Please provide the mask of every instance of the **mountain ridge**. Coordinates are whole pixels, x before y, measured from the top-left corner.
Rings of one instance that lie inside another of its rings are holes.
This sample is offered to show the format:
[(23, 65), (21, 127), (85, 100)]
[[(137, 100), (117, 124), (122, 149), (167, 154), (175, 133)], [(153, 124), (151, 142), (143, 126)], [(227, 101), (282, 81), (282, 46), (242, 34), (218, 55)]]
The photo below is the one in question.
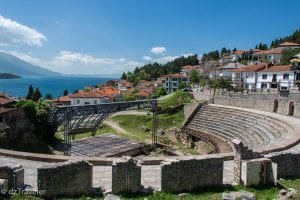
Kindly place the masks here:
[(21, 76), (60, 76), (61, 74), (57, 72), (53, 72), (53, 71), (43, 68), (43, 67), (31, 64), (15, 56), (8, 53), (2, 52), (0, 52), (0, 73), (10, 73), (15, 74)]

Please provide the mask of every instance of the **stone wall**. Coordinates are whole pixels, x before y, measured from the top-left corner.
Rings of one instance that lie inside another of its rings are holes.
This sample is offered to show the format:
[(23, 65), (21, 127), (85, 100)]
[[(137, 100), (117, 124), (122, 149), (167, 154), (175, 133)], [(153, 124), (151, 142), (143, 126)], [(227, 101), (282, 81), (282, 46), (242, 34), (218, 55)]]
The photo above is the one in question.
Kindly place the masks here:
[(61, 163), (55, 163), (38, 169), (38, 187), (39, 191), (43, 191), (43, 195), (46, 197), (50, 197), (57, 196), (66, 195), (70, 196), (84, 194), (88, 193), (91, 189), (92, 185), (92, 180), (93, 174), (92, 165), (86, 161), (82, 160), (81, 161), (69, 161)]
[(198, 103), (196, 102), (192, 103), (189, 103), (184, 105), (184, 119), (187, 119), (192, 113), (198, 105)]
[(21, 165), (4, 165), (0, 166), (0, 179), (7, 179), (8, 181), (8, 188), (11, 189), (15, 189), (23, 187), (24, 183), (24, 170)]
[(223, 181), (223, 168), (224, 158), (220, 155), (211, 155), (207, 156), (185, 157), (174, 159), (168, 159), (161, 163), (161, 190), (167, 192), (185, 192), (194, 191), (201, 188), (209, 187), (214, 186), (218, 186), (222, 185)]
[(141, 185), (141, 165), (134, 159), (130, 157), (123, 157), (123, 158), (115, 160), (112, 165), (112, 193), (116, 194), (121, 193), (135, 193), (140, 192), (142, 188)]
[(277, 171), (276, 164), (271, 161), (270, 159), (264, 158), (258, 158), (260, 159), (255, 159), (243, 161), (242, 162), (241, 178), (243, 185), (247, 187), (250, 186), (259, 186), (272, 185), (276, 185), (277, 177)]
[(300, 177), (300, 152), (290, 151), (284, 151), (286, 152), (282, 152), (272, 153), (264, 156), (267, 158), (271, 159), (273, 163), (274, 162), (277, 163), (277, 174), (278, 178), (283, 178)]
[[(294, 112), (293, 116), (299, 118), (300, 118), (300, 102), (296, 103), (298, 102), (291, 100), (287, 98), (273, 98), (275, 99), (267, 98), (252, 98), (254, 97), (250, 95), (248, 96), (233, 96), (226, 95), (222, 96), (215, 96), (214, 101), (215, 104), (225, 105), (246, 108), (254, 109), (269, 112), (273, 112), (274, 110), (274, 101), (277, 99), (278, 101), (278, 107), (276, 113), (283, 115), (287, 115), (289, 114), (290, 102), (293, 101), (294, 103)], [(276, 97), (277, 96), (271, 95), (272, 97)]]

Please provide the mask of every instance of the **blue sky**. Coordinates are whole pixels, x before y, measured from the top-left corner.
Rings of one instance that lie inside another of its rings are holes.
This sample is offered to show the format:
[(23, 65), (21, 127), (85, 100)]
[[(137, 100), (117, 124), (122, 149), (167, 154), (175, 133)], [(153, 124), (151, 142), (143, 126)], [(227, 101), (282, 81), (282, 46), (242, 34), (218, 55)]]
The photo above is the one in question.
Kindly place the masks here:
[(134, 69), (137, 65), (157, 61), (163, 63), (182, 55), (193, 53), (200, 55), (211, 50), (221, 49), (222, 47), (244, 49), (252, 48), (259, 42), (270, 44), (272, 39), (291, 34), (295, 29), (300, 28), (300, 15), (298, 15), (300, 5), (300, 1), (294, 0), (254, 0), (250, 1), (238, 0), (118, 0), (78, 0), (74, 1), (66, 0), (0, 0), (0, 50), (11, 53), (34, 64), (40, 65), (46, 68), (64, 73), (75, 74), (83, 74), (118, 75), (125, 71)]

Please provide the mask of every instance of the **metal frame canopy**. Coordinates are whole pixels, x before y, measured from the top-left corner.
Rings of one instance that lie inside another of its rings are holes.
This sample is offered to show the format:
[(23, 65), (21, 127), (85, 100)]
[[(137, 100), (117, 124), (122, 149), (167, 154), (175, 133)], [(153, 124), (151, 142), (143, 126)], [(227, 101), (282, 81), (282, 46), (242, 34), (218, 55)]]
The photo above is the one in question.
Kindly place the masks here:
[(143, 108), (151, 108), (152, 114), (153, 112), (152, 121), (153, 125), (152, 130), (152, 144), (153, 148), (156, 148), (157, 140), (157, 134), (156, 136), (157, 128), (157, 100), (141, 100), (137, 101), (117, 102), (92, 105), (74, 106), (58, 106), (53, 109), (50, 113), (49, 118), (49, 122), (56, 125), (63, 124), (64, 126), (64, 155), (71, 155), (71, 146), (72, 136), (81, 132), (88, 131), (92, 131), (93, 135), (94, 135), (101, 122), (108, 116), (111, 114), (121, 111), (131, 110)]

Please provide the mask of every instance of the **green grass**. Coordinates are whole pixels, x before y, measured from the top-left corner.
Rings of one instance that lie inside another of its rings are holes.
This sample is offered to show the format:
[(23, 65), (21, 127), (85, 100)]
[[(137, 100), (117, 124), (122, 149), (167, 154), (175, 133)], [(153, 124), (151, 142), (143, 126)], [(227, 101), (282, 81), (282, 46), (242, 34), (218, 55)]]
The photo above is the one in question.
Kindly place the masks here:
[[(118, 116), (113, 116), (111, 119), (116, 122), (124, 129), (129, 133), (127, 134), (122, 134), (121, 136), (134, 140), (142, 142), (146, 141), (151, 139), (151, 130), (148, 132), (146, 132), (139, 128), (139, 126), (147, 126), (148, 128), (152, 129), (152, 115), (120, 115), (116, 115)], [(165, 114), (167, 113), (159, 114), (157, 115), (158, 121), (158, 129), (165, 129), (165, 130), (171, 127), (178, 127), (183, 123), (184, 119), (184, 115), (182, 110), (179, 111), (173, 114)]]
[[(191, 193), (187, 193), (184, 197), (180, 198), (177, 194), (173, 194), (162, 192), (158, 192), (148, 195), (137, 195), (121, 196), (121, 200), (145, 200), (145, 198), (149, 200), (220, 200), (223, 192), (238, 191), (242, 190), (251, 192), (255, 193), (258, 200), (273, 200), (278, 195), (280, 190), (282, 187), (286, 189), (290, 188), (290, 187), (295, 189), (300, 192), (299, 188), (300, 186), (300, 179), (292, 179), (288, 180), (280, 180), (280, 185), (276, 186), (268, 187), (261, 187), (245, 188), (240, 186), (217, 187), (204, 189), (196, 192)], [(14, 195), (6, 199), (15, 200), (40, 200), (41, 198), (29, 196)], [(93, 199), (102, 200), (105, 198), (101, 197), (88, 197), (84, 196), (75, 199), (82, 200)], [(60, 198), (60, 200), (70, 200), (73, 198)]]
[(180, 91), (176, 91), (174, 94), (165, 99), (161, 100), (158, 101), (159, 106), (161, 106), (164, 110), (167, 107), (173, 106), (174, 107), (181, 105), (185, 103), (190, 103), (191, 101), (191, 95), (190, 97), (189, 93)]
[[(116, 131), (112, 128), (111, 127), (104, 124), (103, 125), (103, 126), (97, 130), (95, 135), (103, 135), (101, 134), (109, 133), (116, 134)], [(89, 137), (92, 135), (92, 132), (87, 132), (83, 133), (77, 134), (75, 136), (75, 140), (78, 140)], [(56, 132), (55, 137), (57, 139), (63, 141), (63, 136), (64, 132), (62, 131), (58, 131), (60, 132)]]

